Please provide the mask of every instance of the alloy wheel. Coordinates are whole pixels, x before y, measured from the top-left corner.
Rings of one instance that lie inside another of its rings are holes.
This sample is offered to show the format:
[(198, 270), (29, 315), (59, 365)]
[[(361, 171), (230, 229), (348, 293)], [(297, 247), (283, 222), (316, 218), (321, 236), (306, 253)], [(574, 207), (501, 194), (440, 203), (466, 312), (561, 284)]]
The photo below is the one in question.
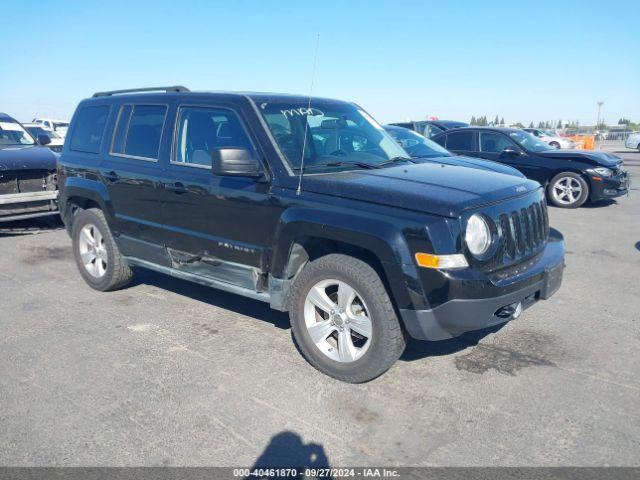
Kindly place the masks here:
[(79, 251), (83, 266), (90, 275), (96, 278), (100, 278), (105, 275), (108, 265), (108, 258), (104, 238), (98, 228), (92, 224), (87, 224), (82, 229), (79, 236)]
[(582, 194), (582, 186), (578, 180), (572, 177), (561, 177), (553, 184), (552, 191), (552, 195), (557, 202), (564, 205), (570, 205), (576, 203), (580, 198)]
[(328, 279), (316, 283), (309, 291), (305, 300), (304, 309), (304, 318), (307, 331), (316, 347), (327, 357), (337, 362), (346, 363), (354, 362), (363, 356), (371, 344), (372, 332), (372, 324), (369, 311), (364, 301), (358, 292), (344, 281)]

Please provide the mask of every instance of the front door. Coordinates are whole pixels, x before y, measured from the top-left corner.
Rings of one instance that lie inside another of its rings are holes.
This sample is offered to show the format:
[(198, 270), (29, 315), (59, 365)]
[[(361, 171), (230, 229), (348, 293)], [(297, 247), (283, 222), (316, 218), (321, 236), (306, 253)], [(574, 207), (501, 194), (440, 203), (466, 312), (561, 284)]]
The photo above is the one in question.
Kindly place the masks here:
[(265, 254), (275, 229), (277, 214), (271, 203), (269, 183), (245, 177), (218, 177), (211, 173), (211, 153), (214, 148), (241, 147), (256, 152), (255, 145), (238, 112), (230, 106), (197, 106), (181, 105), (177, 113), (172, 156), (163, 180), (163, 218), (165, 241), (174, 268), (252, 289), (260, 289), (260, 274), (265, 268)]
[(532, 162), (530, 157), (525, 151), (506, 135), (502, 133), (493, 131), (479, 131), (479, 149), (478, 156), (482, 158), (506, 164), (517, 169), (527, 177), (535, 179), (539, 173)]

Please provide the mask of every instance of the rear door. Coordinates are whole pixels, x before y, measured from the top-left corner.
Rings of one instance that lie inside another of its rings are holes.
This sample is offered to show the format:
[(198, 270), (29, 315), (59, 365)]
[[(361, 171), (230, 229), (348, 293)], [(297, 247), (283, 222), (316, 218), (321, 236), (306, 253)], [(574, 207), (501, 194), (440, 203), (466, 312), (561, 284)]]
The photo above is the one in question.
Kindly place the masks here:
[(159, 189), (159, 177), (161, 173), (160, 156), (170, 147), (170, 140), (166, 135), (165, 126), (169, 108), (169, 104), (161, 103), (132, 102), (119, 105), (108, 154), (102, 163), (100, 173), (107, 188), (115, 211), (116, 227), (119, 245), (124, 254), (163, 264), (167, 263), (163, 254), (162, 242), (161, 211)]
[(475, 130), (466, 129), (463, 131), (458, 131), (449, 133), (445, 135), (445, 141), (444, 146), (441, 141), (437, 141), (448, 150), (459, 155), (477, 156), (476, 139), (476, 134)]
[(165, 231), (165, 242), (174, 268), (256, 290), (260, 288), (260, 274), (265, 268), (265, 252), (273, 235), (279, 210), (270, 201), (270, 183), (246, 177), (222, 177), (213, 175), (211, 168), (211, 154), (214, 148), (233, 147), (246, 148), (263, 158), (240, 110), (232, 104), (198, 105), (183, 104), (178, 107), (173, 135), (174, 142), (170, 161), (163, 180), (163, 220)]

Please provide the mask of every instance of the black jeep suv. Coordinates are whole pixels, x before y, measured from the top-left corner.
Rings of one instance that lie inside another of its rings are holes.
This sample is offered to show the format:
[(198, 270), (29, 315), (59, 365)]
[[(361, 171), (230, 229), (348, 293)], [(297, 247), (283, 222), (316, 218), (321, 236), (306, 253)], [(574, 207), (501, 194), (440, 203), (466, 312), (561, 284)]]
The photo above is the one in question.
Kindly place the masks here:
[(564, 264), (563, 236), (549, 227), (544, 192), (539, 183), (516, 176), (460, 166), (434, 163), (414, 164), (405, 151), (359, 106), (341, 101), (276, 94), (240, 93), (198, 93), (179, 87), (98, 93), (78, 105), (58, 167), (61, 215), (72, 238), (75, 259), (84, 281), (97, 290), (111, 290), (128, 284), (134, 267), (143, 267), (269, 303), (273, 308), (289, 312), (294, 338), (308, 361), (322, 372), (348, 382), (366, 382), (387, 370), (404, 351), (406, 334), (420, 339), (439, 340), (510, 320), (537, 300), (549, 298), (560, 286)]

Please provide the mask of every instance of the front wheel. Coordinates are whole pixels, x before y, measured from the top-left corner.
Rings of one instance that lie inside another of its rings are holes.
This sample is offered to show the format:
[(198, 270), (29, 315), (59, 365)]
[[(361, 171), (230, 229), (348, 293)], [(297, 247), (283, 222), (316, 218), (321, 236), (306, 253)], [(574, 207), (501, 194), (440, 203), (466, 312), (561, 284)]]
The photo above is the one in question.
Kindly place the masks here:
[(589, 195), (589, 186), (582, 176), (573, 172), (562, 172), (554, 177), (550, 182), (548, 188), (548, 195), (552, 204), (561, 208), (577, 208), (584, 204)]
[(356, 258), (340, 254), (330, 254), (307, 264), (297, 277), (292, 287), (290, 300), (290, 316), (293, 334), (297, 344), (307, 361), (317, 369), (330, 376), (351, 383), (361, 383), (374, 379), (390, 368), (404, 351), (405, 337), (388, 294), (379, 276), (371, 266)]

